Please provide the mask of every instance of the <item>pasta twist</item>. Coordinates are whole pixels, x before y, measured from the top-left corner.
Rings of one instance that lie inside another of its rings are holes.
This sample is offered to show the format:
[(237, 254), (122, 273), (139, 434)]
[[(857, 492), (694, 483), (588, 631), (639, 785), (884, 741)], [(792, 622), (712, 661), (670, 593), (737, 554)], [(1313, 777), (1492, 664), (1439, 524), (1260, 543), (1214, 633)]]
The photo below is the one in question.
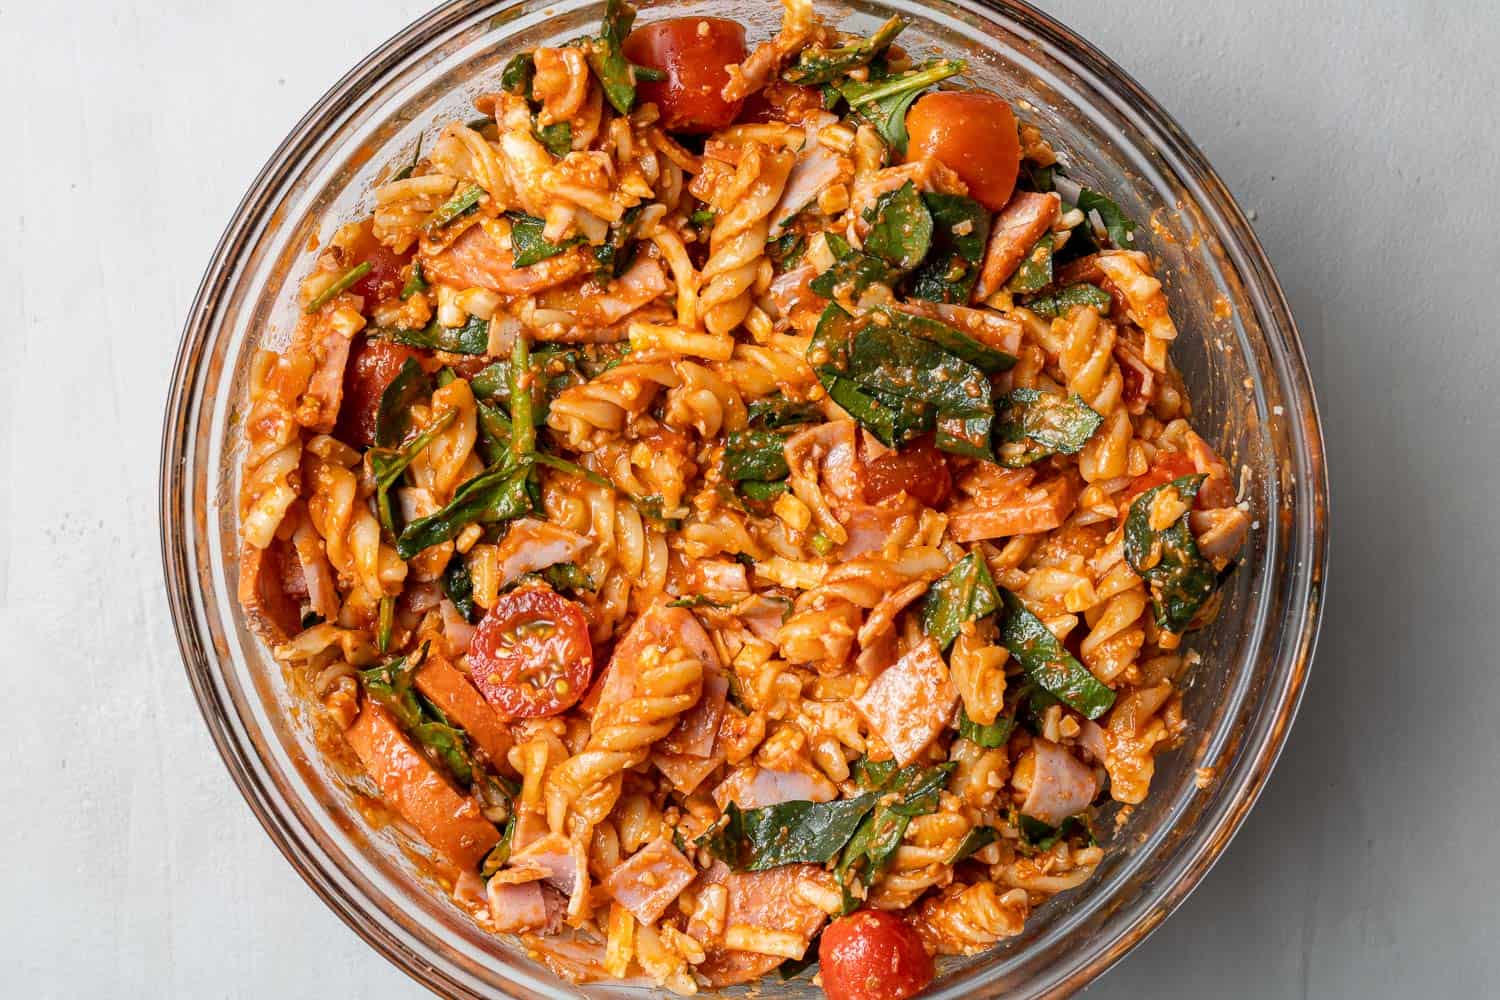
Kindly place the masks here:
[(338, 575), (341, 588), (351, 590), (345, 603), (367, 611), (387, 593), (398, 593), (408, 570), (392, 548), (382, 542), (381, 528), (355, 469), (361, 458), (357, 452), (329, 436), (317, 436), (308, 443), (304, 474), (308, 490), (307, 506), (309, 518), (323, 540), (329, 562)]
[(710, 236), (710, 255), (701, 272), (702, 285), (697, 304), (704, 326), (713, 334), (728, 333), (741, 324), (751, 307), (751, 291), (759, 272), (770, 223), (769, 214), (780, 198), (796, 156), (791, 150), (773, 151), (754, 141), (744, 145), (741, 159), (730, 183), (724, 185), (714, 204), (720, 213)]
[(930, 950), (947, 955), (972, 955), (991, 947), (1000, 940), (1020, 934), (1029, 911), (1028, 895), (1024, 889), (1000, 890), (992, 881), (981, 881), (970, 884), (949, 886), (941, 893), (926, 900), (920, 909), (916, 923), (919, 933)]

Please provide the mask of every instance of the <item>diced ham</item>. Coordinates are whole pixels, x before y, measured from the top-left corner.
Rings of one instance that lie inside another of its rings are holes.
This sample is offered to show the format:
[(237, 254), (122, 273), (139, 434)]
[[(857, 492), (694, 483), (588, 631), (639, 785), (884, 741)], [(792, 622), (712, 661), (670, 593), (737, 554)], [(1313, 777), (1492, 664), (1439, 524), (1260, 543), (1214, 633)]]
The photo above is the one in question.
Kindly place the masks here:
[[(826, 919), (827, 914), (798, 895), (797, 886), (801, 880), (815, 880), (831, 886), (831, 877), (819, 867), (807, 863), (781, 866), (760, 872), (728, 874), (726, 869), (705, 874), (705, 882), (721, 881), (727, 892), (726, 927), (740, 925), (795, 934), (809, 944)], [(707, 958), (696, 969), (715, 988), (752, 981), (782, 963), (783, 957), (726, 949), (720, 943), (706, 948)]]
[(538, 838), (512, 854), (506, 869), (494, 877), (506, 881), (522, 882), (539, 880), (553, 887), (565, 896), (572, 897), (580, 887), (579, 876), (584, 869), (581, 847), (568, 840), (564, 835), (553, 833)]
[(949, 528), (955, 540), (961, 543), (1051, 531), (1064, 522), (1076, 503), (1078, 484), (1071, 476), (1059, 476), (1017, 493), (1000, 497), (959, 501), (948, 509)]
[(1062, 747), (1048, 739), (1038, 738), (1033, 742), (1034, 768), (1026, 798), (1020, 810), (1022, 814), (1057, 827), (1066, 819), (1088, 807), (1098, 792), (1098, 784), (1093, 771)]
[(321, 327), (313, 337), (309, 346), (316, 364), (298, 407), (298, 422), (316, 433), (325, 434), (331, 433), (335, 426), (343, 395), (344, 375), (352, 344), (352, 332), (345, 332), (320, 315), (317, 319)]
[(541, 570), (556, 564), (574, 561), (586, 551), (590, 543), (586, 537), (551, 523), (531, 518), (524, 518), (514, 522), (498, 546), (496, 554), (500, 587), (506, 586), (524, 574)]
[(491, 879), (487, 887), (487, 894), (490, 911), (496, 930), (502, 933), (516, 933), (543, 928), (547, 922), (547, 911), (543, 895), (543, 884), (538, 881), (515, 884), (504, 883), (497, 879)]
[(697, 875), (697, 868), (665, 838), (658, 838), (643, 847), (617, 868), (602, 883), (604, 888), (642, 923), (654, 924)]
[(716, 770), (724, 761), (724, 752), (719, 748), (712, 756), (704, 757), (682, 754), (654, 753), (651, 761), (671, 783), (675, 789), (684, 795), (689, 795), (696, 791), (706, 778)]
[(908, 516), (906, 512), (898, 508), (861, 504), (851, 508), (843, 522), (847, 533), (847, 539), (839, 550), (840, 559), (847, 561), (872, 553), (879, 553), (891, 539), (894, 527), (901, 518)]
[(341, 605), (335, 578), (327, 558), (325, 544), (310, 520), (304, 516), (293, 535), (292, 542), (301, 571), (303, 583), (311, 609), (325, 620), (333, 620), (337, 618)]
[(767, 290), (768, 298), (777, 315), (792, 325), (801, 335), (811, 336), (827, 301), (812, 291), (810, 285), (811, 281), (817, 277), (819, 270), (810, 262), (805, 260), (774, 278)]
[(755, 636), (766, 641), (773, 642), (789, 611), (789, 602), (782, 600), (774, 600), (763, 595), (755, 594), (746, 599), (732, 609), (732, 613), (742, 621)]
[(747, 593), (750, 589), (745, 567), (742, 563), (723, 560), (699, 560), (692, 565), (690, 581), (694, 588), (710, 593)]
[(742, 809), (760, 808), (790, 801), (824, 802), (833, 800), (839, 794), (837, 789), (827, 778), (799, 771), (787, 771), (756, 767), (735, 769), (713, 792), (714, 800), (722, 810), (731, 800)]
[(380, 789), (386, 802), (408, 821), (437, 852), (463, 868), (475, 868), (499, 841), (499, 831), (482, 816), (475, 800), (456, 791), (428, 760), (413, 746), (384, 707), (367, 701), (344, 737)]
[(823, 146), (819, 140), (819, 133), (822, 128), (837, 121), (837, 117), (827, 112), (812, 112), (802, 123), (808, 134), (807, 141), (789, 175), (780, 199), (770, 214), (771, 223), (767, 237), (773, 240), (780, 236), (787, 222), (816, 200), (820, 193), (852, 172), (852, 163), (836, 151)]
[(238, 598), (252, 629), (271, 646), (281, 645), (300, 630), (300, 609), (284, 589), (280, 561), (284, 555), (281, 542), (274, 539), (271, 548), (261, 549), (247, 542), (241, 545), (238, 587)]
[(1092, 720), (1084, 719), (1080, 725), (1080, 732), (1077, 739), (1080, 747), (1094, 760), (1102, 763), (1106, 753), (1106, 747), (1104, 730), (1098, 723)]
[(618, 279), (611, 282), (605, 293), (586, 297), (577, 311), (578, 320), (589, 327), (606, 327), (619, 323), (635, 312), (669, 291), (672, 287), (660, 263), (652, 256), (641, 252)]
[(441, 656), (431, 653), (416, 675), (415, 682), (417, 689), (459, 727), (463, 729), (498, 769), (509, 770), (507, 755), (514, 742), (512, 735), (504, 722), (463, 673)]
[(1198, 491), (1194, 505), (1200, 509), (1227, 508), (1235, 503), (1235, 487), (1228, 465), (1206, 441), (1195, 432), (1189, 431), (1186, 437), (1187, 452), (1193, 463), (1196, 471), (1207, 476)]
[(698, 702), (682, 716), (676, 727), (657, 744), (666, 753), (709, 758), (712, 754), (727, 698), (729, 683), (722, 670), (714, 669), (704, 673), (702, 694)]
[(902, 767), (910, 763), (940, 734), (952, 716), (959, 697), (937, 644), (928, 637), (875, 679), (862, 695), (852, 701), (854, 706), (886, 744)]
[(703, 665), (705, 677), (722, 673), (722, 667), (710, 638), (696, 618), (686, 609), (658, 603), (640, 615), (616, 646), (598, 691), (598, 697), (593, 709), (596, 715), (604, 713), (633, 697), (638, 677), (642, 653), (649, 648), (661, 649), (670, 646), (681, 648), (697, 657)]
[(973, 292), (974, 301), (981, 301), (999, 291), (1014, 273), (1031, 248), (1057, 220), (1060, 208), (1060, 197), (1055, 193), (1041, 193), (1017, 191), (997, 216), (992, 227), (980, 274)]
[(446, 248), (435, 254), (422, 257), (424, 273), (430, 280), (462, 288), (477, 287), (508, 295), (528, 295), (559, 285), (591, 270), (596, 263), (585, 247), (576, 247), (527, 267), (515, 268), (511, 251), (504, 249), (492, 239), (483, 226), (473, 225)]

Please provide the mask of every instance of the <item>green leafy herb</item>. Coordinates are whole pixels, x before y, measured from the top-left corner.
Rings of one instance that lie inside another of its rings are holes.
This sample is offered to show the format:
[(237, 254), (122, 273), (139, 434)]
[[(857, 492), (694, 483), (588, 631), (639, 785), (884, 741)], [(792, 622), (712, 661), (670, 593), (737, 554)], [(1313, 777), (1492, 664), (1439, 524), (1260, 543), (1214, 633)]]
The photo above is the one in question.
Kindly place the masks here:
[(456, 328), (442, 327), (435, 314), (428, 326), (420, 330), (400, 328), (389, 328), (379, 332), (395, 341), (411, 346), (468, 355), (482, 355), (487, 352), (489, 341), (489, 321), (476, 316), (468, 316), (463, 326)]
[(529, 101), (534, 100), (533, 85), (536, 70), (534, 58), (530, 52), (515, 55), (503, 69), (500, 80), (501, 89), (507, 92), (524, 98)]
[(816, 86), (830, 83), (853, 70), (867, 65), (877, 56), (884, 52), (910, 22), (897, 14), (888, 20), (868, 39), (835, 48), (823, 49), (811, 47), (803, 49), (796, 63), (782, 71), (782, 80), (801, 86)]
[(1053, 165), (1041, 166), (1030, 160), (1022, 160), (1020, 176), (1018, 183), (1023, 189), (1038, 193), (1047, 193), (1054, 190), (1054, 177), (1055, 169)]
[(592, 592), (595, 588), (592, 578), (574, 563), (558, 563), (543, 569), (541, 576), (555, 591)]
[(833, 86), (854, 112), (873, 125), (890, 148), (899, 156), (905, 157), (909, 138), (905, 122), (906, 112), (919, 95), (929, 87), (966, 69), (964, 60), (940, 60), (925, 66), (878, 80), (858, 81), (846, 78)]
[(421, 699), (414, 687), (414, 678), (427, 656), (428, 645), (424, 643), (418, 652), (409, 657), (401, 657), (359, 672), (359, 678), (367, 696), (390, 711), (398, 725), (421, 748), (465, 787), (473, 782), (475, 766), (468, 750), (463, 731), (452, 726), (431, 706)]
[(691, 595), (668, 602), (667, 607), (691, 609), (701, 607), (709, 607), (720, 609), (728, 607), (728, 605), (703, 595)]
[(561, 243), (555, 243), (546, 239), (544, 235), (545, 221), (521, 212), (506, 212), (512, 228), (513, 265), (518, 268), (530, 266), (562, 253), (569, 248), (585, 242), (581, 236)]
[(636, 14), (635, 9), (623, 0), (608, 0), (599, 36), (587, 48), (587, 59), (600, 83), (606, 98), (619, 114), (628, 115), (633, 107), (636, 95), (635, 81), (637, 74), (623, 53), (623, 43), (630, 33)]
[[(855, 901), (849, 892), (850, 876), (858, 877), (866, 886), (871, 885), (899, 847), (912, 818), (932, 812), (937, 808), (940, 793), (956, 764), (948, 763), (929, 768), (915, 764), (886, 775), (866, 796), (876, 796), (878, 805), (863, 819), (841, 854), (835, 876), (844, 890), (846, 909)], [(865, 777), (872, 780), (876, 775), (866, 768)]]
[(451, 198), (437, 209), (424, 225), (424, 229), (429, 233), (445, 227), (461, 217), (475, 210), (485, 195), (484, 189), (477, 185), (471, 184)]
[(803, 236), (793, 231), (785, 231), (782, 235), (767, 243), (766, 252), (778, 272), (783, 272), (796, 266), (800, 261), (806, 249), (806, 242)]
[(371, 468), (376, 481), (376, 507), (381, 524), (393, 539), (398, 536), (398, 527), (389, 494), (416, 456), (436, 438), (457, 416), (457, 410), (449, 409), (439, 416), (415, 438), (398, 449), (375, 447), (368, 452)]
[(728, 437), (723, 457), (723, 470), (725, 478), (732, 481), (749, 479), (767, 481), (785, 478), (789, 471), (784, 455), (784, 438), (775, 432), (746, 430), (732, 433)]
[(433, 514), (413, 521), (399, 534), (396, 553), (405, 561), (431, 546), (452, 539), (470, 523), (488, 524), (512, 520), (532, 511), (532, 502), (525, 485), (532, 465), (508, 460), (501, 462), (465, 483), (458, 489), (449, 504)]
[(395, 604), (396, 599), (394, 595), (385, 595), (380, 598), (378, 613), (377, 626), (377, 650), (383, 653), (389, 650), (393, 633)]
[(937, 642), (940, 648), (946, 651), (960, 632), (963, 624), (992, 614), (1000, 607), (1000, 596), (986, 563), (980, 553), (972, 552), (954, 564), (947, 573), (933, 584), (924, 599), (921, 611), (923, 632)]
[(1013, 293), (1027, 293), (1037, 291), (1051, 284), (1053, 279), (1052, 269), (1054, 240), (1050, 232), (1041, 236), (1028, 252), (1017, 270), (1007, 283), (1006, 288)]
[(741, 494), (748, 499), (762, 502), (771, 501), (782, 494), (788, 492), (789, 488), (787, 480), (768, 481), (744, 480), (737, 485)]
[(505, 824), (500, 841), (491, 850), (482, 861), (480, 868), (480, 876), (486, 881), (501, 869), (508, 862), (512, 849), (517, 821), (517, 813), (513, 811)]
[(893, 284), (899, 275), (883, 260), (870, 254), (854, 250), (846, 240), (836, 234), (826, 235), (827, 244), (836, 259), (832, 265), (809, 282), (809, 288), (815, 293), (826, 298), (832, 298), (841, 293), (852, 299), (856, 298), (872, 284)]
[(414, 259), (411, 266), (409, 275), (403, 285), (400, 295), (402, 301), (408, 300), (412, 295), (425, 291), (428, 287), (424, 274), (421, 259)]
[(1028, 388), (1017, 388), (1000, 401), (996, 434), (998, 463), (1009, 468), (1020, 468), (1053, 454), (1077, 454), (1102, 424), (1103, 418), (1076, 393), (1065, 395)]
[(1042, 688), (1089, 719), (1097, 719), (1114, 704), (1115, 694), (1067, 651), (1043, 622), (1027, 609), (1014, 594), (1001, 590), (1007, 617), (1001, 631), (1001, 641), (1033, 680)]
[(932, 248), (925, 261), (910, 278), (909, 294), (916, 298), (949, 303), (967, 303), (973, 286), (979, 274), (991, 226), (991, 215), (978, 201), (959, 195), (930, 192), (922, 194), (923, 201), (933, 221)]
[(534, 136), (551, 155), (560, 159), (566, 156), (572, 150), (572, 131), (570, 122), (565, 120), (544, 126), (538, 124), (534, 125), (533, 132)]
[(598, 268), (597, 279), (604, 283), (623, 274), (633, 261), (639, 244), (634, 239), (644, 207), (638, 205), (626, 210), (621, 219), (610, 227), (605, 242), (592, 248)]
[(817, 404), (809, 402), (799, 402), (778, 396), (751, 401), (748, 405), (748, 422), (751, 427), (772, 430), (800, 424), (823, 421), (822, 413)]
[(750, 810), (742, 810), (732, 802), (728, 804), (720, 822), (695, 841), (695, 846), (706, 848), (736, 871), (759, 871), (794, 863), (826, 863), (838, 855), (846, 846), (864, 818), (875, 806), (877, 794), (867, 793), (855, 798), (819, 803), (798, 800)]
[(348, 271), (307, 303), (303, 312), (310, 313), (317, 312), (321, 307), (331, 301), (338, 295), (351, 287), (371, 271), (372, 265), (368, 262), (363, 262)]
[(1110, 295), (1098, 286), (1087, 283), (1076, 283), (1067, 286), (1053, 293), (1032, 299), (1025, 304), (1027, 308), (1038, 315), (1051, 318), (1064, 315), (1075, 305), (1091, 306), (1102, 314), (1106, 314), (1111, 310), (1112, 302)]
[(924, 316), (877, 307), (875, 313), (885, 318), (889, 325), (913, 337), (928, 341), (946, 352), (974, 366), (987, 376), (1008, 370), (1014, 366), (1017, 359), (1008, 353), (991, 347), (947, 324)]
[(389, 183), (393, 183), (410, 177), (419, 163), (421, 157), (422, 137), (419, 133), (411, 160), (403, 167), (390, 177)]
[(1127, 248), (1132, 245), (1136, 225), (1114, 201), (1101, 193), (1088, 188), (1081, 188), (1077, 207), (1087, 215), (1092, 212), (1097, 212), (1104, 225), (1110, 241), (1118, 248)]
[(515, 336), (509, 370), (511, 419), (512, 423), (511, 450), (518, 462), (530, 456), (535, 450), (536, 429), (533, 417), (534, 399), (530, 390), (533, 377), (528, 336), (523, 331)]
[(982, 725), (971, 720), (962, 707), (960, 713), (958, 730), (960, 737), (985, 748), (993, 749), (1005, 746), (1015, 725), (1014, 715), (1000, 715), (990, 725)]
[(1013, 815), (1014, 823), (1021, 835), (1022, 844), (1032, 853), (1040, 853), (1050, 850), (1058, 841), (1080, 835), (1086, 838), (1091, 845), (1096, 842), (1085, 818), (1081, 816), (1068, 817), (1057, 827), (1023, 814), (1017, 813)]
[(432, 392), (432, 382), (415, 359), (407, 358), (397, 375), (384, 390), (378, 403), (373, 441), (376, 447), (392, 449), (399, 447), (407, 432), (409, 425), (411, 408), (417, 401)]
[(444, 722), (424, 722), (410, 729), (409, 734), (415, 742), (427, 749), (464, 787), (473, 784), (473, 763), (466, 746), (463, 731)]
[(871, 227), (864, 241), (864, 252), (882, 259), (894, 270), (905, 272), (916, 268), (926, 256), (932, 244), (934, 224), (933, 218), (913, 182), (908, 180), (899, 188), (882, 194), (864, 215)]
[(690, 217), (690, 221), (695, 227), (702, 228), (709, 227), (714, 223), (717, 213), (711, 208), (704, 207), (693, 212)]
[(986, 826), (972, 827), (947, 860), (948, 865), (955, 865), (971, 856), (983, 847), (998, 840), (1000, 834), (994, 827)]
[(1199, 551), (1185, 513), (1166, 529), (1154, 532), (1149, 524), (1152, 505), (1163, 492), (1171, 490), (1190, 508), (1206, 476), (1196, 474), (1182, 477), (1144, 492), (1132, 502), (1125, 523), (1124, 555), (1131, 568), (1146, 581), (1151, 593), (1156, 624), (1167, 631), (1181, 633), (1188, 629), (1197, 613), (1216, 589), (1218, 578), (1213, 566)]
[(442, 576), (442, 584), (446, 595), (462, 618), (471, 623), (475, 622), (478, 612), (473, 593), (474, 584), (466, 562), (461, 556), (455, 553), (449, 560)]

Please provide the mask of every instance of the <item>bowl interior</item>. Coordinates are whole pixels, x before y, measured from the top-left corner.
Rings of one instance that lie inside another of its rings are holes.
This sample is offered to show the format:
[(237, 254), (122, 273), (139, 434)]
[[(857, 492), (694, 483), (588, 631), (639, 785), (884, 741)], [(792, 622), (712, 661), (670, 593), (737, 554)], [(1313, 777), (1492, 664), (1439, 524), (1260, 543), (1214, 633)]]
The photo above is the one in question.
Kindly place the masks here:
[[(1199, 429), (1241, 473), (1255, 522), (1217, 623), (1189, 643), (1203, 655), (1185, 698), (1190, 730), (1182, 748), (1159, 757), (1151, 797), (1121, 820), (1093, 882), (1043, 905), (1020, 936), (983, 955), (949, 962), (932, 996), (1052, 996), (1081, 986), (1148, 933), (1191, 889), (1232, 835), (1268, 773), (1295, 709), (1316, 629), (1325, 519), (1320, 436), (1300, 349), (1273, 275), (1232, 200), (1185, 138), (1117, 68), (1061, 27), (1026, 7), (884, 0), (866, 3), (819, 3), (819, 11), (848, 30), (866, 31), (896, 11), (913, 19), (901, 43), (917, 54), (960, 55), (969, 61), (967, 80), (1005, 95), (1052, 140), (1074, 178), (1110, 194), (1139, 223), (1138, 244), (1158, 258), (1180, 335), (1172, 353), (1190, 388)], [(552, 996), (573, 993), (509, 942), (484, 934), (453, 906), (414, 860), (422, 850), (394, 824), (374, 823), (362, 777), (319, 752), (316, 727), (264, 647), (249, 633), (235, 599), (239, 424), (249, 361), (259, 346), (279, 346), (297, 321), (296, 286), (310, 237), (325, 240), (339, 224), (369, 211), (372, 184), (410, 160), (421, 138), (449, 119), (471, 117), (471, 99), (494, 82), (506, 58), (520, 50), (593, 31), (603, 5), (593, 0), (488, 4), (458, 0), (424, 17), (352, 71), (294, 130), (255, 183), (215, 255), (188, 323), (167, 419), (163, 472), (164, 554), (172, 604), (191, 678), (222, 754), (260, 820), (310, 885), (359, 933), (413, 975), (447, 996)], [(729, 16), (746, 23), (752, 40), (775, 32), (780, 7), (702, 0), (651, 4), (643, 20), (691, 12)], [(764, 995), (822, 995), (804, 979), (760, 986)], [(1199, 789), (1200, 768), (1212, 769), (1213, 781)]]

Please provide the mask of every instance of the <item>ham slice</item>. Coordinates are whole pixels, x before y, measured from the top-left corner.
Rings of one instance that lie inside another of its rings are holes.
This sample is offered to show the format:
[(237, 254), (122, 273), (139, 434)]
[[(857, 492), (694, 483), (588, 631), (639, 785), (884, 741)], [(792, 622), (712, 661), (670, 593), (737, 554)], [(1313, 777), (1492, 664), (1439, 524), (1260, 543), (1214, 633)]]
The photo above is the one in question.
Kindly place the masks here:
[(672, 286), (659, 262), (653, 257), (639, 253), (628, 269), (617, 279), (611, 283), (606, 293), (587, 297), (581, 304), (577, 313), (579, 320), (588, 326), (605, 327), (619, 323), (639, 309), (649, 304), (670, 290)]
[(586, 248), (576, 247), (527, 267), (514, 268), (512, 253), (495, 242), (481, 225), (473, 225), (448, 247), (437, 253), (422, 257), (424, 273), (430, 280), (462, 288), (477, 287), (508, 295), (529, 295), (562, 284), (591, 270), (596, 264)]
[(659, 838), (643, 847), (617, 868), (601, 884), (614, 898), (644, 924), (654, 924), (697, 875), (697, 868), (666, 839)]
[(504, 587), (526, 573), (535, 572), (557, 564), (574, 561), (586, 551), (590, 543), (588, 539), (569, 530), (545, 521), (525, 517), (514, 522), (499, 545), (496, 553), (500, 587)]
[(1058, 744), (1039, 737), (1032, 743), (1035, 764), (1031, 783), (1020, 813), (1055, 827), (1088, 807), (1098, 792), (1098, 784), (1093, 771)]
[(1008, 496), (968, 499), (952, 505), (948, 510), (950, 531), (959, 543), (1050, 531), (1060, 526), (1075, 506), (1079, 484), (1071, 476), (1059, 476)]
[(681, 794), (689, 795), (696, 791), (706, 778), (724, 762), (725, 754), (720, 748), (712, 756), (702, 757), (685, 754), (655, 753), (651, 761)]
[[(739, 925), (794, 934), (809, 942), (827, 919), (823, 911), (802, 899), (796, 890), (798, 882), (805, 879), (825, 881), (831, 885), (831, 877), (820, 868), (809, 864), (794, 864), (757, 872), (729, 874), (725, 868), (705, 875), (705, 882), (722, 881), (727, 893), (726, 928)], [(772, 970), (786, 959), (780, 956), (730, 950), (718, 944), (706, 948), (707, 958), (696, 969), (715, 988), (751, 981)]]
[(573, 843), (561, 834), (551, 833), (538, 838), (512, 854), (506, 869), (494, 878), (515, 883), (539, 880), (554, 888), (565, 896), (572, 897), (580, 887), (580, 874), (584, 869), (581, 846)]
[(386, 802), (405, 818), (436, 851), (462, 868), (476, 868), (501, 838), (494, 825), (484, 819), (475, 800), (456, 791), (426, 758), (413, 746), (387, 711), (381, 706), (367, 701), (344, 737), (380, 789)]
[(712, 755), (727, 698), (729, 683), (727, 678), (717, 666), (717, 657), (711, 670), (706, 669), (703, 681), (702, 694), (698, 702), (682, 716), (675, 728), (658, 743), (665, 753), (707, 758)]
[(540, 929), (547, 924), (547, 909), (543, 894), (543, 884), (536, 881), (518, 884), (508, 884), (492, 878), (487, 887), (489, 909), (497, 931), (504, 933), (515, 933)]
[(999, 291), (1014, 273), (1027, 253), (1057, 220), (1060, 208), (1060, 197), (1055, 193), (1040, 193), (1017, 191), (995, 219), (986, 249), (981, 271), (973, 292), (974, 301), (981, 301)]
[(760, 808), (790, 801), (828, 802), (837, 797), (838, 789), (827, 778), (798, 771), (786, 771), (757, 767), (737, 769), (713, 791), (713, 798), (722, 810), (731, 800), (742, 809)]
[(959, 697), (937, 644), (929, 637), (879, 675), (853, 704), (891, 751), (901, 766), (909, 765), (939, 735), (952, 716)]

